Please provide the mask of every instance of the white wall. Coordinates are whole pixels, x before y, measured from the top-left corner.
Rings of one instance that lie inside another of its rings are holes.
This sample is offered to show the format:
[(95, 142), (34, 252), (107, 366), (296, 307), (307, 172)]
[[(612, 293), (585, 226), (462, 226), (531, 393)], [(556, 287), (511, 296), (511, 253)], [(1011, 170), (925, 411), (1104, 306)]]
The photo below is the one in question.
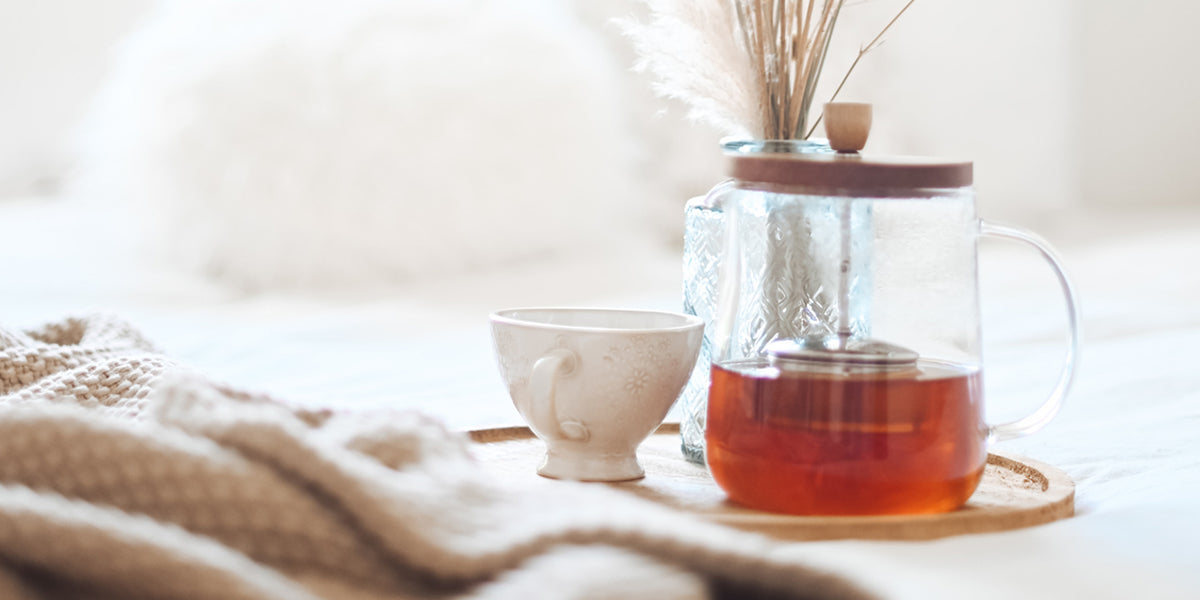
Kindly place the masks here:
[(1079, 3), (1082, 36), (1080, 46), (1082, 85), (1075, 103), (1080, 116), (1078, 141), (1081, 193), (1089, 205), (1132, 208), (1153, 205), (1200, 205), (1200, 52), (1196, 48), (1200, 16), (1200, 3), (1193, 0), (1091, 0)]

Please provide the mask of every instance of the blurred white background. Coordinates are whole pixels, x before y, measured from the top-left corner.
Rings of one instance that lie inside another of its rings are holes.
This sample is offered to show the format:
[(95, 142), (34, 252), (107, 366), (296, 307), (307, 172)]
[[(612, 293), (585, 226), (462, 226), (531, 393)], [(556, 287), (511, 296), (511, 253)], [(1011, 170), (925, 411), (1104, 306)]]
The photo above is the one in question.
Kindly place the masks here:
[(61, 180), (70, 164), (71, 135), (107, 74), (114, 45), (135, 26), (141, 16), (153, 4), (152, 0), (116, 0), (89, 3), (85, 0), (47, 0), (35, 2), (4, 0), (0, 2), (0, 166), (0, 198), (52, 191)]
[[(1070, 230), (1075, 222), (1105, 213), (1167, 214), (1200, 206), (1200, 145), (1196, 145), (1200, 124), (1193, 111), (1200, 105), (1200, 54), (1189, 49), (1193, 25), (1200, 20), (1200, 4), (1189, 0), (1014, 0), (1000, 3), (981, 0), (919, 0), (888, 36), (885, 44), (865, 59), (841, 98), (876, 103), (876, 127), (868, 150), (876, 152), (959, 156), (975, 159), (982, 214), (1046, 230)], [(154, 0), (38, 0), (0, 0), (0, 198), (54, 195), (74, 168), (73, 134), (111, 68), (113, 47), (143, 21)], [(631, 128), (652, 127), (659, 131), (640, 143), (642, 168), (657, 172), (648, 217), (666, 241), (678, 235), (682, 202), (722, 177), (714, 143), (718, 136), (683, 123), (679, 106), (660, 116), (663, 105), (647, 100), (646, 78), (630, 73), (627, 91)], [(852, 3), (843, 17), (822, 85), (832, 89), (856, 51), (902, 6), (905, 0), (872, 0)], [(576, 16), (603, 36), (617, 65), (628, 66), (633, 58), (608, 20), (634, 11), (632, 0), (572, 0)]]

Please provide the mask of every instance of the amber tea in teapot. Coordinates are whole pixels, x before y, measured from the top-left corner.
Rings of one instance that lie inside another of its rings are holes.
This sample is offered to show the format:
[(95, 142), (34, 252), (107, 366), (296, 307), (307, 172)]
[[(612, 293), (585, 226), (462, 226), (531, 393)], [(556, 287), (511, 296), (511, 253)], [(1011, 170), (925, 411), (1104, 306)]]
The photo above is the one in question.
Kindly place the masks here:
[(750, 359), (713, 366), (708, 419), (708, 464), (715, 478), (724, 481), (732, 500), (773, 512), (800, 514), (910, 514), (948, 511), (966, 502), (980, 481), (983, 470), (986, 431), (981, 414), (981, 374), (976, 368), (923, 360), (907, 368), (886, 372), (800, 371), (776, 367), (764, 359)]

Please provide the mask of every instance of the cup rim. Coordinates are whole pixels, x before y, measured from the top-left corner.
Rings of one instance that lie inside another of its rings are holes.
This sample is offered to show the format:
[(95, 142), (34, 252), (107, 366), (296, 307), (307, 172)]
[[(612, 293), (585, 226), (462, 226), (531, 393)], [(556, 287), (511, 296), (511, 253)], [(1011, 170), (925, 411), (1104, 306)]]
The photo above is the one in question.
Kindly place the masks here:
[[(490, 314), (489, 318), (492, 323), (498, 323), (558, 331), (566, 331), (608, 333), (661, 333), (686, 331), (703, 327), (704, 323), (700, 317), (683, 313), (659, 310), (592, 307), (531, 306), (511, 308), (496, 311)], [(638, 328), (634, 327), (601, 327), (554, 324), (518, 318), (511, 315), (522, 311), (539, 311), (565, 313), (570, 312), (629, 313), (652, 315), (664, 315), (683, 319), (683, 323), (675, 326)]]

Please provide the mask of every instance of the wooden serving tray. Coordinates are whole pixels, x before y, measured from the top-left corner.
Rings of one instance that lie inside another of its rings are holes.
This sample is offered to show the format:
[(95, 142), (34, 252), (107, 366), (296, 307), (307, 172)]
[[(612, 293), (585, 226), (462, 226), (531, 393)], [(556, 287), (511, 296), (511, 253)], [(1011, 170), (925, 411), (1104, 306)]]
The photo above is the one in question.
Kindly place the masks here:
[[(678, 424), (664, 424), (639, 447), (638, 456), (647, 474), (643, 480), (605, 484), (649, 500), (689, 512), (716, 523), (792, 541), (843, 539), (922, 540), (967, 534), (1002, 531), (1038, 525), (1074, 516), (1074, 483), (1064, 472), (1050, 465), (1003, 452), (990, 452), (980, 486), (965, 507), (949, 513), (930, 515), (864, 517), (810, 517), (770, 514), (742, 507), (729, 501), (704, 468), (686, 461), (681, 455)], [(509, 477), (539, 478), (535, 471), (544, 453), (544, 445), (526, 426), (470, 431), (473, 454), (486, 468)]]

